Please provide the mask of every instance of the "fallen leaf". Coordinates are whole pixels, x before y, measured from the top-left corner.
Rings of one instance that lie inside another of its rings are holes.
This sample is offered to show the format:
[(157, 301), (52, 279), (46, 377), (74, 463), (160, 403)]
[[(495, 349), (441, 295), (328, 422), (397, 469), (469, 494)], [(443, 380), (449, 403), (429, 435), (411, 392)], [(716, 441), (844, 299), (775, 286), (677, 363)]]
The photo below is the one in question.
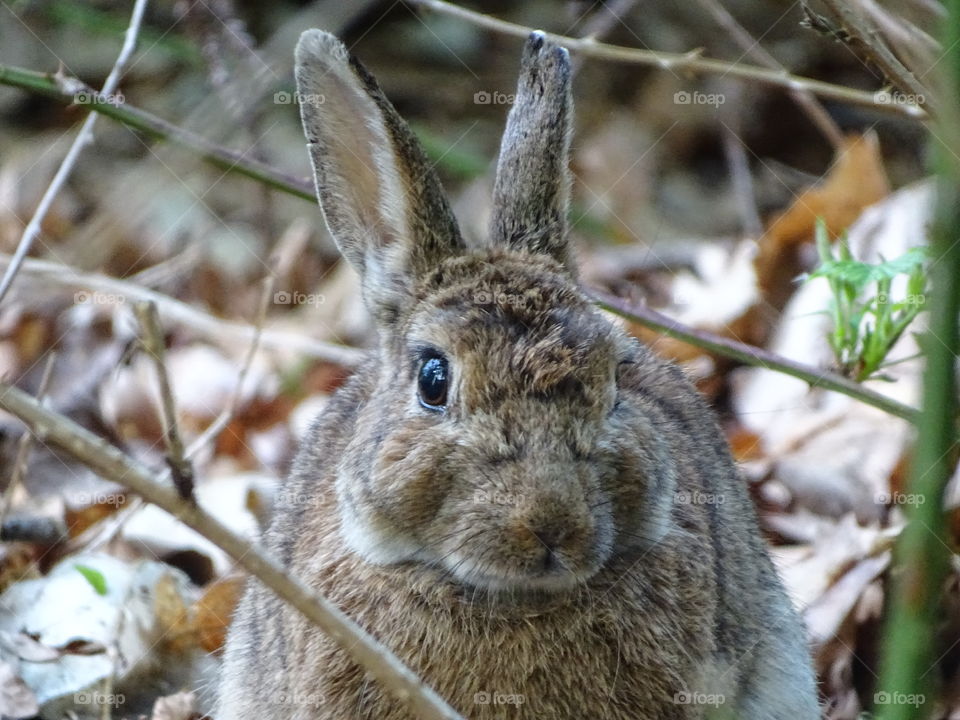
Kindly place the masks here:
[(151, 720), (192, 720), (199, 715), (196, 709), (196, 699), (193, 692), (181, 692), (173, 695), (158, 698), (154, 704), (151, 715)]
[(0, 716), (6, 720), (19, 720), (23, 718), (32, 718), (38, 714), (39, 710), (37, 698), (10, 664), (0, 661)]
[[(802, 244), (811, 243), (817, 218), (822, 218), (831, 236), (835, 237), (855, 222), (866, 208), (887, 196), (890, 190), (876, 133), (871, 131), (861, 135), (848, 135), (844, 146), (838, 151), (833, 165), (824, 182), (801, 193), (790, 207), (774, 219), (758, 242), (758, 252), (755, 259), (756, 276), (763, 307), (753, 314), (769, 315), (771, 309), (779, 313), (796, 288), (794, 280), (802, 270), (797, 250)], [(757, 330), (765, 332), (770, 328), (750, 328), (741, 320), (742, 327), (755, 343), (764, 339), (755, 337)]]
[(231, 577), (213, 583), (207, 587), (203, 595), (191, 609), (192, 615), (191, 625), (198, 638), (200, 647), (210, 653), (221, 649), (235, 609), (242, 595), (246, 583), (245, 578)]

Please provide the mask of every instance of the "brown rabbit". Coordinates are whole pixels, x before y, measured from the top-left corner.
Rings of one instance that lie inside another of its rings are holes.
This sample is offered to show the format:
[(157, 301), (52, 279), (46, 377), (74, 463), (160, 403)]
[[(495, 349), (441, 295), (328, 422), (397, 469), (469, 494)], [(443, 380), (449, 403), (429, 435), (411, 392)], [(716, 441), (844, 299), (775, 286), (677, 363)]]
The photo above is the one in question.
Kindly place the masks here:
[[(364, 300), (379, 329), (379, 344), (362, 368), (333, 398), (306, 438), (281, 497), (266, 543), (285, 565), (355, 618), (468, 718), (651, 720), (727, 717), (743, 720), (812, 720), (820, 715), (803, 629), (765, 551), (750, 500), (711, 412), (680, 370), (656, 357), (597, 310), (577, 287), (567, 235), (569, 129), (572, 115), (568, 54), (534, 32), (524, 48), (519, 86), (501, 147), (489, 237), (481, 248), (466, 245), (424, 152), (367, 71), (329, 33), (305, 31), (296, 49), (296, 78), (318, 195), (330, 232), (362, 278)], [(318, 630), (257, 583), (250, 583), (228, 640), (217, 719), (398, 720), (412, 717)]]

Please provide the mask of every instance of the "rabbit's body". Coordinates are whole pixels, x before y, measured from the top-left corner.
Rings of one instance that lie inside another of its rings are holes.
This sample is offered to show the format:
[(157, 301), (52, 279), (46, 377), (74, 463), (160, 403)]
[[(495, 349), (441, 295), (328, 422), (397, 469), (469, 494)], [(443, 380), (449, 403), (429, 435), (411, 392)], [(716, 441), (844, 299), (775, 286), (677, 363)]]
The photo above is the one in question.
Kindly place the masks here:
[[(605, 720), (735, 717), (741, 720), (813, 720), (819, 711), (803, 633), (760, 540), (751, 503), (709, 409), (678, 369), (662, 362), (604, 318), (573, 284), (564, 220), (568, 97), (566, 54), (534, 37), (528, 42), (520, 88), (501, 154), (491, 247), (466, 249), (419, 148), (367, 74), (332, 37), (310, 31), (297, 47), (300, 92), (322, 94), (334, 107), (303, 108), (323, 208), (333, 234), (364, 277), (365, 299), (381, 329), (380, 345), (354, 378), (336, 394), (304, 440), (267, 537), (268, 548), (288, 567), (369, 630), (467, 718), (593, 718)], [(218, 719), (398, 720), (412, 717), (316, 628), (258, 584), (250, 584), (228, 641)], [(352, 112), (363, 118), (368, 132), (344, 151), (336, 143)], [(368, 207), (351, 186), (377, 196)], [(529, 174), (544, 180), (532, 189)]]

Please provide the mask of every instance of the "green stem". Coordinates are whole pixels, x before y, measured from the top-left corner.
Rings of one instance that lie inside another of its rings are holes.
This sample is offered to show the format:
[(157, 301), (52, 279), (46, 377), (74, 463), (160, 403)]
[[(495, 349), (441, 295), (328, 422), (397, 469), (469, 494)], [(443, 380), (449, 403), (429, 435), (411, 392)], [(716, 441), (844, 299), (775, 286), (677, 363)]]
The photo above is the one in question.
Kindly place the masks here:
[(885, 633), (878, 700), (876, 708), (883, 720), (912, 720), (929, 717), (934, 708), (938, 658), (936, 630), (942, 615), (943, 590), (950, 567), (951, 553), (947, 544), (942, 495), (955, 467), (957, 399), (955, 368), (960, 339), (957, 322), (960, 315), (960, 214), (960, 102), (960, 0), (948, 0), (943, 47), (948, 49), (940, 64), (944, 73), (939, 122), (933, 131), (938, 182), (937, 210), (931, 235), (931, 272), (930, 325), (922, 346), (927, 358), (924, 380), (923, 404), (909, 490), (918, 502), (907, 505), (908, 521), (896, 547), (893, 572), (894, 584)]

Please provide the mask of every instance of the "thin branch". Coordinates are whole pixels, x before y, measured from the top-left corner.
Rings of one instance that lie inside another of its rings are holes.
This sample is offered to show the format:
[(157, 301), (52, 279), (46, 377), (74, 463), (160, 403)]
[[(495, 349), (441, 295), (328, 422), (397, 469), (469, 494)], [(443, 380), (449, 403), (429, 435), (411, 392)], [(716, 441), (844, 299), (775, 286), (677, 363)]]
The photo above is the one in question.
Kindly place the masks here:
[[(29, 252), (35, 239), (39, 235), (42, 223), (56, 196), (73, 170), (81, 152), (93, 139), (93, 129), (97, 118), (96, 114), (91, 113), (85, 120), (78, 134), (36, 209), (33, 216), (24, 230), (12, 261), (8, 266), (0, 284), (0, 303), (7, 293), (23, 261)], [(117, 88), (124, 68), (134, 50), (147, 0), (135, 0), (130, 23), (127, 29), (121, 50), (98, 95), (109, 101)]]
[(747, 365), (773, 370), (801, 379), (813, 386), (840, 393), (915, 424), (918, 419), (919, 411), (836, 373), (811, 367), (760, 348), (744, 344), (719, 335), (686, 326), (649, 308), (629, 304), (623, 300), (601, 292), (591, 291), (590, 295), (600, 307), (639, 324), (708, 351), (737, 360)]
[(242, 389), (256, 353), (259, 348), (268, 307), (272, 297), (274, 284), (273, 277), (268, 275), (264, 280), (264, 285), (259, 308), (254, 327), (255, 332), (240, 370), (234, 390), (226, 406), (217, 417), (191, 444), (187, 450), (186, 457), (191, 459), (213, 439), (217, 437), (229, 423), (233, 417), (242, 395)]
[[(19, 442), (11, 476), (0, 500), (0, 529), (4, 525), (12, 506), (16, 490), (20, 485), (28, 464), (30, 454), (33, 447), (33, 436), (29, 433), (24, 433)], [(37, 392), (38, 401), (43, 404), (56, 360), (56, 353), (52, 350), (48, 356)]]
[(257, 546), (241, 537), (197, 505), (182, 499), (172, 487), (155, 479), (155, 472), (69, 419), (41, 406), (34, 398), (15, 387), (0, 382), (0, 406), (20, 419), (41, 440), (62, 449), (105, 478), (127, 486), (147, 500), (174, 516), (224, 551), (246, 570), (321, 629), (353, 660), (377, 679), (385, 689), (424, 720), (464, 720), (450, 706), (401, 662), (399, 658), (324, 597), (290, 574), (275, 560)]
[[(618, 23), (623, 25), (623, 18), (632, 11), (638, 0), (611, 0), (607, 2), (601, 2), (585, 24), (581, 36), (584, 39), (596, 40), (607, 35)], [(571, 65), (571, 71), (574, 76), (579, 73), (583, 57), (572, 58)]]
[(723, 122), (721, 129), (724, 153), (730, 170), (731, 181), (743, 231), (748, 237), (759, 238), (763, 235), (763, 224), (758, 211), (755, 196), (753, 178), (750, 171), (749, 163), (743, 143), (735, 130)]
[(875, 64), (893, 84), (909, 97), (911, 102), (928, 109), (935, 110), (935, 104), (929, 91), (916, 77), (890, 50), (883, 39), (868, 19), (862, 16), (852, 7), (848, 0), (823, 0), (823, 4), (827, 7), (835, 22), (841, 26), (846, 36), (844, 42), (848, 45), (864, 59)]
[(164, 338), (156, 303), (149, 301), (143, 301), (136, 304), (134, 309), (142, 330), (141, 342), (148, 355), (153, 359), (156, 369), (160, 398), (160, 414), (164, 440), (166, 447), (166, 460), (171, 472), (174, 485), (183, 499), (194, 502), (194, 473), (192, 465), (185, 455), (184, 446), (177, 418), (176, 403), (171, 387), (166, 361)]
[(939, 43), (931, 36), (902, 16), (896, 16), (873, 0), (857, 0), (860, 6), (886, 35), (894, 49), (899, 51), (902, 56), (908, 59), (915, 72), (921, 64), (924, 71), (920, 74), (921, 78), (936, 65), (936, 59), (943, 53)]
[(79, 89), (74, 90), (74, 86), (56, 82), (51, 75), (0, 64), (0, 84), (28, 90), (67, 103), (73, 103), (77, 97), (82, 95), (86, 98), (83, 104), (77, 106), (111, 118), (156, 139), (168, 140), (196, 152), (199, 157), (224, 171), (244, 176), (286, 193), (316, 203), (316, 198), (312, 183), (305, 179), (292, 176), (246, 156), (242, 153), (224, 148), (192, 132), (172, 124), (150, 113), (125, 103), (117, 104), (108, 103), (99, 95), (79, 82)]
[[(746, 55), (767, 68), (787, 72), (786, 68), (755, 39), (718, 0), (699, 0), (700, 5), (709, 12), (721, 28), (739, 45)], [(806, 90), (792, 87), (788, 92), (794, 101), (837, 151), (843, 149), (845, 144), (844, 135), (837, 124), (813, 94)]]
[[(571, 51), (598, 59), (651, 66), (666, 70), (688, 71), (694, 73), (713, 73), (781, 88), (803, 90), (818, 96), (857, 105), (865, 106), (877, 111), (896, 114), (925, 121), (929, 116), (920, 106), (907, 103), (879, 103), (875, 93), (862, 91), (813, 79), (792, 75), (785, 71), (777, 71), (749, 65), (727, 62), (701, 57), (697, 51), (682, 54), (623, 47), (546, 32), (545, 37)], [(499, 19), (440, 0), (409, 0), (411, 4), (458, 18), (484, 28), (505, 34), (520, 37), (527, 37), (533, 28)]]
[[(84, 273), (63, 264), (28, 257), (23, 266), (23, 274), (62, 287), (95, 291), (114, 296), (117, 302), (140, 301), (154, 301), (169, 322), (178, 322), (221, 342), (237, 342), (250, 343), (258, 332), (248, 325), (213, 316), (177, 299), (126, 281), (94, 273)], [(271, 349), (300, 353), (350, 369), (358, 366), (365, 353), (361, 350), (318, 340), (302, 334), (277, 330), (265, 329), (261, 332), (260, 344)], [(0, 254), (0, 267), (10, 261), (10, 256)]]

